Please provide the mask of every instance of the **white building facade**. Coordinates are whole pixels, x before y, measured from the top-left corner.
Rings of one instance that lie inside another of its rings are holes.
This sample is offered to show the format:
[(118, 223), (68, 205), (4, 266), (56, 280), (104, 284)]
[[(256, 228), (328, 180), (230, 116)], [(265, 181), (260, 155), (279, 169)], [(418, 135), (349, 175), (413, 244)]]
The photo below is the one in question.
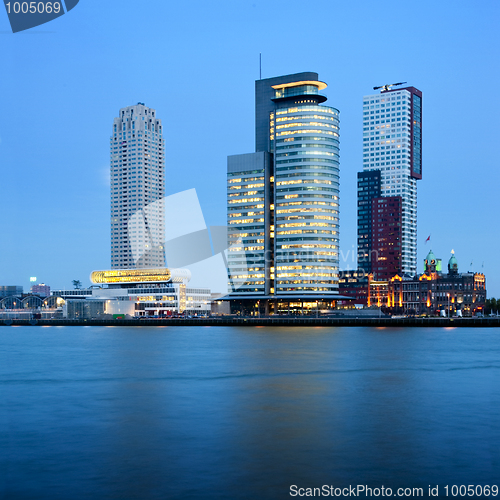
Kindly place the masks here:
[(380, 94), (368, 95), (363, 98), (363, 171), (379, 170), (381, 174), (381, 197), (393, 197), (400, 196), (402, 200), (401, 263), (401, 272), (413, 275), (417, 273), (417, 180), (422, 179), (422, 93), (413, 87), (383, 90)]
[(120, 109), (119, 116), (114, 119), (112, 134), (110, 141), (111, 229), (111, 268), (160, 268), (165, 266), (164, 246), (165, 234), (165, 217), (163, 200), (165, 195), (165, 158), (163, 133), (161, 121), (156, 116), (156, 110), (146, 107), (142, 102), (135, 105)]
[(180, 314), (202, 316), (210, 314), (211, 306), (211, 291), (207, 288), (195, 288), (188, 285), (192, 275), (187, 269), (175, 269), (159, 268), (157, 269), (116, 269), (92, 272), (90, 277), (93, 287), (85, 290), (55, 291), (62, 307), (63, 317), (72, 318), (98, 318), (104, 315), (123, 315), (133, 317), (166, 317)]

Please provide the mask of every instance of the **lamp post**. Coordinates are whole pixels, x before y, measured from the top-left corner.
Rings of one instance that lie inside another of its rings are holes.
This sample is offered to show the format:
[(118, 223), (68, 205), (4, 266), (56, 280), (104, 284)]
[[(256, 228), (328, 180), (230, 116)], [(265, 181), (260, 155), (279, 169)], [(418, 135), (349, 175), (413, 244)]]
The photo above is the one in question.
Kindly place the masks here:
[(447, 316), (449, 319), (449, 305), (450, 295), (451, 294), (447, 293), (448, 301), (448, 305)]

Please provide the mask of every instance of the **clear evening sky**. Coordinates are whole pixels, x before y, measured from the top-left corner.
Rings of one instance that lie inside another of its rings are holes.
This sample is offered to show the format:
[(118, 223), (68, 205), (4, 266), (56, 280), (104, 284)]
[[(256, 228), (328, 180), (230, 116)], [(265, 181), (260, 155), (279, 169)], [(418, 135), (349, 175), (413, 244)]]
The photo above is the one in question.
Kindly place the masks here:
[[(0, 285), (28, 285), (31, 275), (55, 288), (70, 287), (74, 278), (89, 286), (89, 272), (110, 267), (109, 186), (109, 141), (113, 120), (120, 108), (140, 102), (155, 108), (163, 123), (166, 146), (167, 195), (195, 187), (208, 225), (226, 223), (226, 156), (254, 151), (254, 81), (259, 78), (259, 52), (262, 56), (262, 78), (313, 70), (327, 83), (327, 104), (341, 110), (341, 252), (341, 269), (356, 266), (351, 256), (356, 247), (356, 173), (362, 169), (362, 98), (375, 86), (403, 81), (423, 91), (423, 180), (418, 182), (418, 266), (421, 273), (425, 255), (431, 248), (445, 266), (453, 248), (461, 270), (486, 272), (488, 296), (500, 296), (499, 219), (499, 190), (500, 100), (495, 89), (500, 82), (500, 4), (497, 0), (396, 2), (352, 1), (206, 1), (174, 2), (166, 0), (114, 1), (81, 0), (71, 12), (47, 24), (12, 35), (5, 10), (0, 7), (0, 87), (2, 96), (0, 118), (0, 198), (1, 202)], [(166, 225), (177, 214), (169, 212)]]

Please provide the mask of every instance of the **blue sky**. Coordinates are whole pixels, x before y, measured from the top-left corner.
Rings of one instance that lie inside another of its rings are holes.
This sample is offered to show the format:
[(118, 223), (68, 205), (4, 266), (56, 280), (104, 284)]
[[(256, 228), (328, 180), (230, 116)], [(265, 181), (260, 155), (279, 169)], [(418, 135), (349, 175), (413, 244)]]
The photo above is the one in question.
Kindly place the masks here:
[(500, 296), (500, 260), (497, 255), (498, 242), (500, 102), (494, 89), (500, 80), (499, 57), (500, 2), (496, 1), (384, 2), (320, 0), (314, 3), (293, 0), (190, 2), (81, 0), (71, 12), (47, 24), (12, 35), (6, 13), (0, 10), (0, 86), (2, 97), (0, 120), (0, 198), (3, 209), (0, 242), (0, 284), (29, 286), (30, 275), (56, 288), (69, 287), (74, 278), (88, 285), (90, 271), (110, 266), (109, 197), (109, 138), (113, 120), (121, 107), (141, 102), (156, 109), (163, 123), (166, 142), (167, 195), (195, 187), (208, 225), (225, 224), (226, 156), (254, 151), (254, 82), (259, 76), (259, 53), (262, 53), (262, 77), (314, 70), (327, 84), (328, 104), (341, 110), (341, 251), (350, 257), (356, 243), (356, 174), (362, 167), (362, 99), (375, 85), (403, 81), (423, 91), (423, 180), (418, 182), (418, 268), (430, 248), (446, 263), (453, 248), (462, 271), (485, 271), (489, 296)]

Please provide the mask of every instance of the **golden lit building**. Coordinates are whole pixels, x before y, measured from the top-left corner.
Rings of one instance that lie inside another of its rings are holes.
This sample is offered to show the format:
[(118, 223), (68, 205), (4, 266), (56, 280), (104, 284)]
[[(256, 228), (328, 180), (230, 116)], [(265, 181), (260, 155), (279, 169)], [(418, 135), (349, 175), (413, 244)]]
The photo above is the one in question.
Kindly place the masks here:
[(460, 311), (463, 316), (470, 316), (483, 311), (486, 299), (485, 274), (472, 272), (458, 273), (458, 263), (453, 251), (448, 263), (448, 273), (444, 274), (441, 270), (441, 260), (436, 258), (431, 249), (424, 262), (426, 271), (422, 274), (411, 278), (396, 275), (389, 280), (377, 281), (370, 279), (368, 305), (388, 308), (398, 313), (421, 315), (436, 315), (441, 309), (451, 316)]
[(145, 317), (149, 316), (162, 317), (185, 313), (189, 315), (205, 315), (210, 314), (211, 304), (211, 290), (206, 288), (193, 288), (188, 286), (191, 276), (190, 270), (181, 269), (155, 268), (157, 269), (115, 269), (91, 272), (90, 279), (94, 286), (88, 289), (79, 290), (59, 291), (55, 292), (63, 302), (63, 316), (69, 318), (83, 318), (102, 317), (102, 315), (116, 316)]

